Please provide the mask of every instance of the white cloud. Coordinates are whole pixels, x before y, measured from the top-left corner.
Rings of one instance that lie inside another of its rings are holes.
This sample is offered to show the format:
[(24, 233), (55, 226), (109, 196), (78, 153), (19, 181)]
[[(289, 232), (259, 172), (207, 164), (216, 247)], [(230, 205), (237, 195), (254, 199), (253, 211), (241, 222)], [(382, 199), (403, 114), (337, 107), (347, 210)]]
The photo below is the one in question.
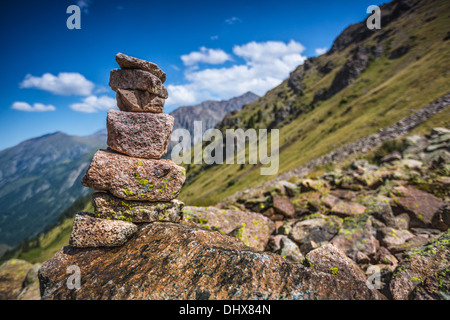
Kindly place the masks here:
[(57, 109), (52, 105), (45, 105), (41, 103), (35, 103), (31, 105), (25, 102), (14, 102), (11, 107), (11, 109), (22, 111), (31, 112), (41, 112), (54, 111)]
[(178, 105), (176, 106), (182, 105), (186, 105), (193, 104), (198, 101), (197, 100), (196, 94), (193, 89), (188, 85), (169, 85), (168, 84), (167, 89), (170, 93), (168, 98), (166, 102), (167, 105)]
[(77, 3), (77, 4), (80, 8), (82, 10), (87, 14), (89, 13), (89, 10), (88, 9), (90, 5), (91, 1), (89, 0), (78, 0)]
[(89, 113), (95, 113), (99, 111), (107, 110), (116, 108), (116, 100), (108, 96), (102, 96), (98, 97), (93, 95), (84, 98), (82, 102), (72, 104), (69, 106), (72, 110), (80, 112)]
[(220, 49), (209, 49), (201, 46), (200, 51), (194, 51), (188, 54), (180, 56), (185, 66), (193, 66), (199, 63), (216, 64), (221, 64), (232, 59), (227, 53)]
[(316, 47), (315, 52), (317, 55), (321, 55), (327, 52), (327, 48), (325, 47), (323, 48), (317, 48)]
[(237, 56), (244, 59), (244, 64), (235, 64), (229, 67), (215, 68), (208, 68), (201, 70), (188, 69), (184, 74), (189, 83), (181, 85), (169, 85), (167, 88), (169, 92), (169, 98), (165, 104), (169, 106), (176, 106), (193, 104), (210, 99), (227, 99), (244, 93), (250, 91), (260, 95), (264, 95), (266, 91), (278, 85), (288, 77), (289, 73), (299, 65), (303, 63), (306, 57), (301, 55), (305, 48), (300, 43), (293, 41), (286, 43), (279, 41), (268, 41), (266, 42), (252, 42), (239, 46), (237, 45), (233, 47), (233, 53)]
[(220, 37), (217, 35), (213, 35), (215, 36), (211, 36), (210, 39), (212, 40), (216, 40)]
[(306, 49), (302, 44), (292, 40), (287, 44), (283, 43), (285, 42), (278, 41), (256, 42), (254, 41), (241, 46), (235, 45), (233, 49), (234, 54), (243, 58), (247, 61), (251, 63), (269, 63), (274, 60), (282, 58), (288, 56), (293, 55), (300, 56), (298, 55)]
[(226, 23), (231, 25), (232, 24), (238, 23), (236, 22), (241, 22), (242, 20), (237, 17), (232, 17), (230, 18), (225, 20), (225, 24)]
[(33, 88), (48, 91), (54, 94), (61, 95), (78, 95), (85, 96), (90, 95), (94, 87), (94, 84), (79, 73), (70, 73), (64, 72), (59, 74), (56, 76), (47, 72), (40, 77), (38, 77), (28, 74), (20, 84), (20, 88)]

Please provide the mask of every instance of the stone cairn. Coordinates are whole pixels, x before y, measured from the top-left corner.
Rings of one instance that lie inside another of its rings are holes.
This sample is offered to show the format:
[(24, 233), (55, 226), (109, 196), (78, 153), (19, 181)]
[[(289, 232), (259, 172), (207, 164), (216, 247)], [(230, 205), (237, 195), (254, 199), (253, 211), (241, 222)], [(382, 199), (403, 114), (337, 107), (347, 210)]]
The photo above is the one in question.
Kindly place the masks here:
[(156, 64), (118, 53), (115, 58), (121, 69), (111, 70), (109, 86), (116, 92), (116, 99), (119, 110), (109, 110), (107, 118), (108, 150), (98, 150), (94, 156), (88, 169), (82, 180), (82, 185), (96, 190), (92, 199), (94, 214), (82, 212), (76, 215), (69, 244), (74, 247), (106, 247), (123, 245), (138, 229), (136, 224), (149, 223), (157, 221), (180, 222), (184, 203), (175, 200), (185, 180), (185, 169), (177, 165), (172, 161), (160, 158), (166, 153), (174, 123), (174, 117), (164, 113), (164, 103), (168, 96), (167, 91), (163, 84), (167, 76)]

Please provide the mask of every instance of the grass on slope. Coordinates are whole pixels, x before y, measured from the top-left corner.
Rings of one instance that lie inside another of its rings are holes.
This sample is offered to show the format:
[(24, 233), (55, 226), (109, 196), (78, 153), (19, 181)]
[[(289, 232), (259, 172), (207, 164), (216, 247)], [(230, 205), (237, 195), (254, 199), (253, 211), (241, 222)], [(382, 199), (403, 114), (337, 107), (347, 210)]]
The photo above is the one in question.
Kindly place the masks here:
[[(280, 129), (280, 173), (290, 170), (331, 151), (338, 147), (375, 132), (379, 129), (393, 124), (399, 120), (422, 108), (450, 91), (450, 40), (444, 40), (450, 25), (450, 17), (444, 13), (449, 12), (449, 3), (444, 1), (426, 3), (411, 16), (406, 15), (388, 25), (396, 31), (382, 42), (385, 51), (382, 57), (370, 63), (368, 67), (353, 83), (327, 100), (318, 103), (313, 110), (302, 114)], [(214, 204), (237, 191), (259, 184), (275, 176), (260, 176), (259, 167), (255, 165), (227, 165), (223, 164), (207, 168), (191, 165), (188, 175), (195, 177), (181, 190), (180, 199), (190, 205), (209, 205)], [(330, 85), (336, 72), (340, 69), (355, 45), (351, 46), (345, 50), (329, 56), (323, 55), (316, 59), (322, 65), (331, 60), (336, 64), (335, 70), (319, 79), (317, 73), (305, 78), (306, 90), (302, 96), (297, 96), (288, 90), (286, 81), (260, 99), (244, 108), (236, 117), (240, 117), (243, 123), (257, 114), (258, 110), (269, 111), (281, 101), (280, 96), (286, 97), (283, 101), (294, 101), (299, 105), (308, 105), (317, 91)], [(416, 132), (424, 132), (433, 126), (450, 126), (447, 110), (418, 127)], [(389, 51), (406, 44), (412, 47), (408, 53), (398, 59), (388, 59)], [(376, 32), (361, 45), (368, 46), (375, 43)], [(423, 23), (429, 12), (437, 12), (434, 20)], [(433, 11), (438, 3), (440, 9)]]
[(59, 251), (65, 246), (69, 244), (69, 240), (72, 229), (73, 220), (73, 216), (77, 211), (89, 212), (93, 212), (93, 208), (91, 202), (90, 203), (91, 194), (90, 194), (76, 201), (62, 216), (58, 222), (54, 226), (50, 228), (43, 234), (30, 241), (29, 248), (23, 249), (16, 253), (15, 257), (21, 259), (25, 260), (31, 263), (41, 263), (51, 258), (55, 253)]

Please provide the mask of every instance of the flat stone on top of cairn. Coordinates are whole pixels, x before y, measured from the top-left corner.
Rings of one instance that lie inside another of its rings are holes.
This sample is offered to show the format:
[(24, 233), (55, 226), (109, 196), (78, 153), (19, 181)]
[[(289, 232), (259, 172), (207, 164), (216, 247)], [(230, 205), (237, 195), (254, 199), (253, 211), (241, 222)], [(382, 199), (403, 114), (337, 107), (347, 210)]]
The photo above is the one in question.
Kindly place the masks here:
[(167, 149), (170, 139), (174, 123), (174, 119), (171, 115), (160, 113), (127, 112), (115, 110), (109, 110), (107, 118), (107, 128), (108, 134), (107, 143), (110, 148), (118, 152), (126, 154), (132, 157), (136, 157), (158, 159), (167, 153)]
[(132, 57), (121, 53), (117, 53), (116, 57), (116, 61), (121, 69), (138, 69), (149, 72), (154, 75), (160, 79), (163, 84), (166, 79), (166, 73), (161, 70), (157, 65), (151, 62), (144, 60)]
[(185, 169), (177, 165), (172, 161), (167, 159), (161, 159), (157, 160), (131, 157), (114, 152), (105, 150), (99, 150), (94, 156), (88, 169), (82, 180), (83, 185), (92, 189), (102, 191), (109, 191), (116, 197), (128, 200), (155, 201), (169, 201), (176, 198), (185, 180)]

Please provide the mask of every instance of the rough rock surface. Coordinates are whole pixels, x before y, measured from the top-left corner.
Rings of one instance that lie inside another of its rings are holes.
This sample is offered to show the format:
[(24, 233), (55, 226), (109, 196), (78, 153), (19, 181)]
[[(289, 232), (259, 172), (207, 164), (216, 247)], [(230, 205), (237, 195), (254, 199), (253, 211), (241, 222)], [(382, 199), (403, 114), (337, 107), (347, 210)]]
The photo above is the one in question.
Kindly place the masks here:
[(163, 84), (166, 79), (166, 74), (155, 64), (151, 62), (132, 57), (121, 53), (116, 53), (116, 61), (122, 69), (138, 69), (149, 72), (154, 75), (160, 79)]
[(393, 279), (390, 284), (390, 290), (394, 299), (399, 300), (408, 299), (412, 291), (428, 277), (432, 276), (436, 273), (442, 272), (449, 268), (450, 268), (450, 230), (449, 230), (434, 242), (426, 246), (413, 249), (407, 253), (405, 262), (398, 266), (394, 273)]
[(17, 298), (19, 300), (40, 300), (41, 298), (39, 285), (38, 272), (41, 266), (40, 262), (33, 265), (33, 266), (28, 272), (22, 287), (23, 288), (21, 292)]
[(271, 236), (267, 245), (267, 250), (276, 253), (280, 255), (287, 260), (294, 263), (302, 263), (305, 259), (297, 245), (285, 235), (279, 234)]
[(335, 276), (351, 279), (357, 279), (362, 282), (366, 282), (366, 276), (354, 261), (349, 258), (340, 250), (331, 244), (327, 244), (306, 254), (306, 258), (313, 269)]
[(22, 291), (24, 283), (27, 277), (28, 273), (33, 267), (33, 265), (26, 261), (18, 259), (13, 259), (7, 261), (0, 266), (0, 300), (8, 300), (17, 299)]
[(263, 215), (253, 212), (249, 212), (234, 210), (223, 210), (213, 207), (196, 207), (188, 206), (183, 209), (183, 224), (202, 227), (206, 229), (216, 230), (224, 234), (229, 234), (235, 237), (247, 245), (261, 251), (263, 251), (266, 246), (270, 236), (275, 228), (274, 223)]
[(338, 201), (332, 205), (330, 210), (333, 214), (344, 217), (351, 216), (359, 215), (364, 213), (366, 209), (366, 207), (357, 203), (353, 202), (342, 201)]
[(287, 217), (293, 217), (295, 213), (295, 211), (294, 207), (289, 198), (290, 197), (284, 196), (274, 196), (273, 199), (273, 207), (275, 211), (280, 213)]
[[(378, 292), (370, 289), (355, 275), (345, 277), (340, 274), (334, 274), (319, 272), (301, 265), (289, 263), (280, 256), (269, 253), (259, 253), (233, 238), (209, 230), (177, 224), (156, 222), (144, 226), (139, 230), (138, 235), (121, 247), (84, 249), (66, 247), (52, 258), (44, 263), (39, 273), (40, 282), (43, 299), (237, 299), (380, 299), (385, 298)], [(69, 265), (78, 265), (82, 271), (81, 286), (78, 290), (69, 290), (65, 284), (68, 276), (65, 271)]]
[(88, 169), (82, 180), (83, 185), (95, 190), (108, 191), (117, 197), (128, 200), (155, 201), (169, 201), (176, 198), (185, 180), (185, 168), (176, 165), (173, 161), (164, 159), (158, 160), (138, 158), (133, 158), (113, 152), (104, 150), (99, 150), (94, 156)]
[(102, 219), (94, 217), (92, 214), (80, 212), (76, 215), (74, 220), (73, 227), (69, 243), (71, 246), (81, 248), (107, 246), (119, 246), (123, 244), (137, 231), (137, 227), (133, 223), (119, 220)]
[(409, 296), (410, 299), (415, 300), (450, 300), (450, 268), (446, 268), (438, 271), (431, 275), (427, 277), (420, 283), (416, 286)]
[(141, 112), (164, 113), (164, 107), (165, 99), (158, 96), (147, 91), (135, 90), (117, 89), (116, 95), (116, 99), (118, 107), (121, 111), (134, 112)]
[(178, 200), (172, 200), (168, 202), (131, 201), (118, 198), (108, 193), (102, 192), (95, 192), (92, 197), (92, 201), (96, 217), (106, 219), (112, 219), (130, 221), (134, 223), (145, 223), (159, 221), (179, 222), (181, 220), (184, 203)]
[(326, 219), (319, 218), (317, 219), (310, 219), (296, 223), (292, 228), (288, 236), (298, 244), (300, 249), (303, 254), (307, 253), (313, 249), (315, 249), (331, 240), (338, 232), (338, 225)]
[(117, 69), (112, 69), (110, 75), (110, 79), (109, 84), (111, 88), (115, 91), (118, 89), (125, 89), (140, 90), (147, 91), (160, 97), (166, 99), (168, 98), (168, 94), (167, 90), (163, 85), (160, 79), (155, 76), (149, 72), (137, 69), (127, 69), (123, 70)]
[(403, 245), (404, 243), (413, 238), (415, 238), (413, 234), (407, 230), (398, 230), (388, 227), (379, 230), (379, 237), (383, 245), (389, 249), (395, 246)]
[(432, 221), (433, 227), (434, 227), (442, 231), (446, 231), (450, 226), (450, 205), (446, 204), (448, 205), (443, 206), (433, 217)]
[(338, 236), (333, 239), (332, 244), (343, 252), (354, 261), (358, 262), (358, 254), (361, 253), (365, 255), (369, 258), (375, 256), (376, 252), (379, 247), (379, 243), (377, 239), (367, 230), (358, 230), (354, 232), (350, 232), (350, 234), (343, 234)]
[(395, 191), (399, 194), (398, 201), (399, 206), (403, 209), (409, 214), (411, 219), (410, 224), (411, 227), (431, 227), (434, 214), (444, 205), (443, 201), (433, 195), (411, 187), (396, 187)]
[(107, 118), (107, 126), (108, 134), (107, 143), (110, 148), (118, 152), (126, 154), (132, 157), (159, 159), (167, 152), (167, 148), (169, 143), (173, 127), (174, 118), (167, 114), (159, 113), (127, 112), (115, 110), (109, 110)]

